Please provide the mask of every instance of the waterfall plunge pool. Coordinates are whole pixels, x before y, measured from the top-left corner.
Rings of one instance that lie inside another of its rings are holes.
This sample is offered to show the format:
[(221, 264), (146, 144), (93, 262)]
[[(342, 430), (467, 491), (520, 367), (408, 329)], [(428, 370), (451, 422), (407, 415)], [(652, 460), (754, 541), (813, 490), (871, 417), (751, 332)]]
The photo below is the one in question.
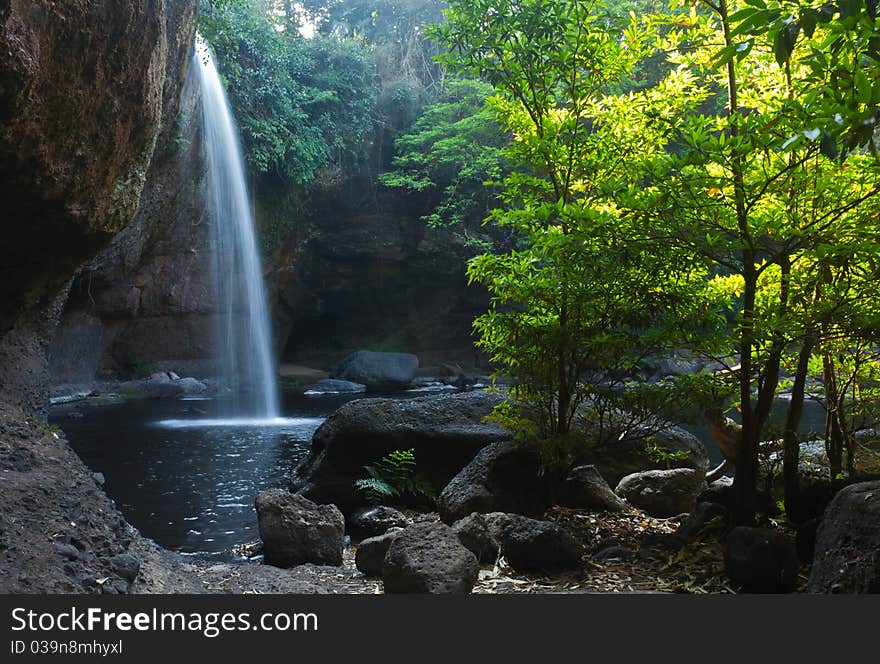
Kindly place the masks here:
[(287, 487), (291, 468), (308, 454), (312, 435), (328, 415), (347, 401), (364, 395), (328, 395), (315, 399), (287, 393), (282, 398), (281, 417), (268, 419), (228, 419), (214, 416), (225, 409), (223, 400), (137, 400), (100, 405), (85, 401), (55, 406), (49, 420), (63, 429), (73, 448), (91, 470), (102, 473), (105, 479), (105, 489), (127, 520), (146, 536), (165, 548), (187, 554), (204, 554), (227, 560), (234, 559), (234, 546), (259, 539), (254, 499), (261, 490)]
[[(347, 401), (376, 395), (353, 394), (328, 394), (317, 398), (288, 393), (282, 394), (281, 417), (265, 419), (222, 418), (227, 405), (222, 399), (135, 400), (100, 405), (89, 400), (54, 406), (49, 420), (64, 430), (71, 445), (90, 469), (105, 475), (105, 490), (131, 524), (163, 547), (186, 554), (204, 554), (224, 560), (235, 559), (234, 546), (260, 539), (253, 500), (262, 490), (287, 487), (291, 469), (308, 454), (313, 433), (330, 414)], [(810, 400), (806, 405), (802, 432), (823, 430), (824, 411)], [(683, 426), (705, 442), (713, 465), (722, 459), (703, 426)], [(779, 403), (773, 418), (778, 421), (784, 414), (784, 403)], [(412, 392), (386, 396), (412, 399)]]

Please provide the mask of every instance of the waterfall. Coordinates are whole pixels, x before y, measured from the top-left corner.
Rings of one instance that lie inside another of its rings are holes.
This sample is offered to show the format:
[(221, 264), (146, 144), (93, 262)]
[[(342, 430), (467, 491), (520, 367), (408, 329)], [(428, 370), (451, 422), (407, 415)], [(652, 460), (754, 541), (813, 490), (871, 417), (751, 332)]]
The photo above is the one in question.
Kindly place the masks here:
[(201, 90), (204, 146), (207, 168), (208, 204), (213, 236), (212, 248), (214, 285), (220, 312), (215, 332), (221, 384), (230, 390), (233, 398), (232, 416), (260, 419), (273, 419), (279, 416), (278, 392), (271, 332), (261, 265), (237, 128), (209, 46), (201, 37), (197, 35), (193, 63)]

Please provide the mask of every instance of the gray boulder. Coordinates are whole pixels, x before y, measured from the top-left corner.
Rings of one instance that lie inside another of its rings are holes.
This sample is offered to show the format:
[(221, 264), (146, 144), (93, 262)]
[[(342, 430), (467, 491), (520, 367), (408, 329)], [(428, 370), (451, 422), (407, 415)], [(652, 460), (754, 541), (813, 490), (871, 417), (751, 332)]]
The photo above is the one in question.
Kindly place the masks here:
[(439, 496), (438, 511), (443, 522), (452, 524), (472, 513), (509, 512), (540, 516), (550, 504), (549, 480), (542, 474), (540, 459), (532, 452), (506, 441), (486, 446), (448, 483)]
[(656, 517), (668, 517), (693, 511), (697, 497), (705, 488), (704, 474), (692, 469), (679, 468), (667, 470), (653, 470), (636, 473), (624, 477), (616, 487), (615, 493), (633, 505)]
[(557, 503), (562, 506), (574, 508), (613, 512), (621, 512), (629, 510), (629, 506), (614, 493), (594, 465), (584, 465), (573, 468), (564, 479), (559, 489)]
[(333, 505), (318, 505), (304, 498), (282, 490), (270, 490), (259, 494), (255, 501), (261, 538), (267, 563), (281, 567), (290, 567), (307, 563), (341, 566), (345, 524), (342, 513)]
[(772, 592), (790, 592), (796, 589), (798, 570), (798, 559), (794, 545), (778, 532), (769, 529), (748, 527), (736, 527), (726, 537), (724, 551), (725, 571), (732, 582), (747, 592), (767, 593)]
[(851, 485), (841, 490), (834, 498), (826, 510), (817, 530), (812, 568), (808, 588), (810, 593), (880, 593), (880, 481), (870, 481)]
[(388, 399), (361, 399), (345, 404), (329, 417), (314, 434), (309, 455), (293, 472), (290, 489), (316, 502), (337, 504), (345, 513), (365, 504), (365, 498), (354, 490), (354, 482), (365, 476), (363, 466), (373, 464), (393, 450), (414, 449), (417, 471), (425, 476), (438, 493), (485, 445), (512, 438), (510, 431), (482, 421), (502, 399), (483, 390), (459, 394), (430, 396), (406, 400)]
[(468, 594), (478, 578), (479, 566), (474, 554), (463, 546), (454, 531), (446, 524), (434, 522), (415, 524), (398, 533), (391, 543), (383, 562), (382, 571), (385, 593)]
[(367, 391), (364, 384), (343, 380), (331, 379), (322, 379), (309, 388), (305, 395), (353, 393), (359, 393)]
[(699, 539), (705, 541), (711, 537), (722, 534), (727, 527), (728, 509), (723, 505), (711, 502), (698, 502), (696, 507), (682, 522), (673, 536), (672, 541), (679, 546), (684, 546)]
[(172, 385), (174, 385), (180, 392), (181, 396), (195, 396), (204, 394), (208, 391), (208, 387), (204, 382), (192, 377), (185, 377), (173, 381)]
[(347, 522), (348, 532), (354, 541), (375, 537), (383, 534), (393, 527), (403, 528), (409, 524), (406, 516), (398, 510), (385, 506), (375, 506), (371, 507), (358, 509), (352, 512)]
[(707, 485), (707, 488), (700, 493), (697, 499), (698, 503), (706, 502), (724, 505), (730, 505), (733, 495), (733, 477), (723, 476)]
[(494, 539), (500, 544), (501, 552), (513, 569), (523, 571), (554, 571), (566, 569), (579, 569), (582, 564), (583, 548), (568, 532), (552, 522), (536, 520), (516, 514), (492, 513), (484, 517)]
[(454, 523), (452, 528), (463, 545), (474, 554), (480, 563), (487, 564), (494, 563), (497, 558), (500, 548), (499, 544), (492, 535), (484, 518), (479, 513), (474, 513)]
[(402, 528), (393, 528), (381, 535), (364, 539), (358, 546), (355, 557), (356, 568), (368, 576), (378, 577), (382, 575), (382, 567), (384, 559), (392, 542), (403, 530)]
[(117, 385), (115, 390), (123, 394), (139, 397), (160, 399), (202, 395), (208, 392), (208, 384), (191, 377), (173, 379), (166, 373), (162, 372), (145, 379), (124, 382)]
[(333, 375), (334, 378), (362, 384), (370, 391), (398, 390), (409, 386), (412, 381), (419, 366), (418, 356), (404, 353), (389, 353), (360, 350), (350, 354), (340, 362)]

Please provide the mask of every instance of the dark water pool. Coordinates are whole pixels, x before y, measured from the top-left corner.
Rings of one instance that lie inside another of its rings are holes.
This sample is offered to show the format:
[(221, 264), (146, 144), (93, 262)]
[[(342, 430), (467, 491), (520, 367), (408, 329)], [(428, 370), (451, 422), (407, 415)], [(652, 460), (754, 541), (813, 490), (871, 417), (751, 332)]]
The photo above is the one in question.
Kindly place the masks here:
[(287, 395), (283, 401), (284, 419), (262, 426), (204, 421), (219, 409), (217, 402), (202, 400), (141, 400), (99, 406), (83, 402), (54, 408), (50, 420), (64, 429), (74, 450), (93, 471), (101, 472), (106, 478), (105, 488), (130, 523), (164, 547), (185, 553), (231, 557), (233, 546), (260, 538), (252, 501), (261, 490), (287, 487), (291, 467), (307, 454), (312, 434), (328, 415), (351, 397), (331, 396), (309, 398)]

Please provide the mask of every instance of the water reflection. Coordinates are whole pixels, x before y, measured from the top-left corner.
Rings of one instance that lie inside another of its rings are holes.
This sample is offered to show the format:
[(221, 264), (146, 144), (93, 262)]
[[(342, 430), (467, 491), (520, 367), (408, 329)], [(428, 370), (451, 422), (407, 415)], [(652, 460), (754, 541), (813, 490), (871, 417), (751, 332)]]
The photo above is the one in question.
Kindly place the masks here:
[(298, 415), (261, 421), (206, 419), (204, 413), (181, 401), (144, 400), (96, 407), (78, 403), (55, 408), (51, 420), (63, 428), (72, 446), (90, 468), (105, 475), (105, 488), (128, 520), (144, 534), (166, 548), (187, 553), (205, 553), (230, 558), (232, 546), (259, 538), (253, 500), (262, 489), (287, 487), (290, 469), (307, 454), (312, 435), (327, 415), (347, 398), (303, 399), (288, 396), (283, 411)]

